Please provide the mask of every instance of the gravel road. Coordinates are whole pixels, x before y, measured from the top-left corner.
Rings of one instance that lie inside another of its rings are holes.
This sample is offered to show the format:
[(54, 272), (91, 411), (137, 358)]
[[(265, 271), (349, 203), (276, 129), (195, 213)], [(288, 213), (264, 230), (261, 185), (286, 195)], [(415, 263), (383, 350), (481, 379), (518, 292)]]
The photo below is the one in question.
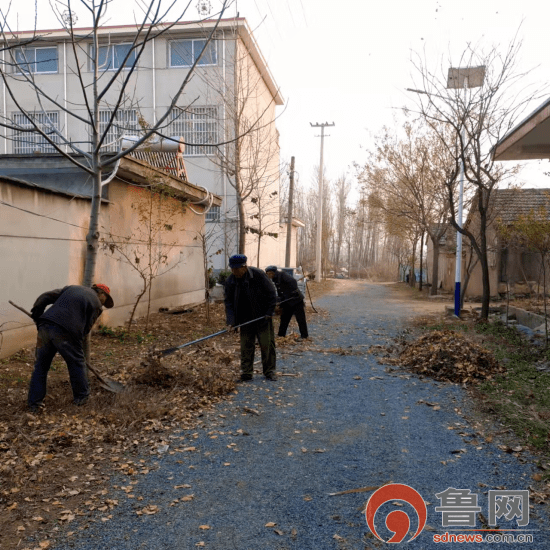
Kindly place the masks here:
[[(465, 409), (463, 390), (457, 386), (420, 378), (378, 363), (377, 357), (366, 352), (371, 345), (386, 345), (402, 331), (411, 308), (395, 300), (387, 286), (340, 280), (337, 290), (316, 304), (328, 313), (310, 327), (313, 344), (288, 348), (278, 356), (278, 371), (286, 375), (271, 383), (258, 374), (251, 383), (239, 386), (238, 393), (203, 417), (204, 423), (192, 432), (174, 432), (169, 451), (146, 459), (151, 465), (149, 475), (139, 476), (129, 492), (130, 477), (113, 481), (127, 490), (113, 489), (110, 497), (120, 501), (107, 522), (98, 515), (87, 530), (80, 532), (76, 520), (66, 529), (76, 532), (55, 549), (165, 550), (205, 548), (214, 550), (353, 549), (380, 548), (386, 545), (372, 536), (363, 511), (373, 489), (389, 483), (407, 484), (418, 492), (427, 504), (427, 525), (415, 540), (396, 545), (400, 548), (429, 549), (443, 546), (432, 541), (435, 535), (482, 534), (471, 530), (484, 528), (481, 516), (477, 515), (475, 527), (442, 527), (441, 500), (435, 495), (451, 487), (476, 493), (483, 517), (488, 518), (488, 490), (528, 490), (534, 467), (478, 437), (460, 412)], [(530, 509), (530, 523), (520, 531), (506, 531), (514, 536), (532, 534), (534, 543), (501, 544), (508, 548), (549, 549), (548, 522), (539, 504)], [(374, 521), (379, 534), (386, 541), (393, 535), (385, 526), (385, 517), (392, 511), (405, 511), (411, 519), (410, 531), (416, 531), (418, 519), (411, 505), (394, 499), (380, 507)], [(517, 519), (498, 519), (500, 528), (518, 529)], [(495, 547), (492, 543), (474, 544), (479, 548)], [(361, 491), (330, 496), (334, 493), (367, 488)], [(171, 449), (194, 449), (170, 454)], [(341, 347), (348, 356), (335, 350)]]

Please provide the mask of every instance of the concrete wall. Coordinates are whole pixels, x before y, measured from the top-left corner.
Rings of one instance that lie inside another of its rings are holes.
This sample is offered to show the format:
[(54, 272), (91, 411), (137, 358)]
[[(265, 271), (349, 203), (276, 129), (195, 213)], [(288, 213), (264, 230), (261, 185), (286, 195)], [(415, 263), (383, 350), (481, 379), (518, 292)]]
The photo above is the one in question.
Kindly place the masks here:
[[(34, 345), (36, 330), (34, 324), (23, 314), (8, 304), (9, 299), (28, 310), (42, 292), (70, 284), (81, 284), (85, 260), (85, 237), (89, 219), (90, 201), (31, 188), (2, 183), (0, 187), (0, 199), (16, 208), (0, 205), (0, 252), (2, 259), (0, 263), (0, 320), (1, 340), (0, 357), (8, 356), (22, 347)], [(168, 257), (166, 268), (173, 268), (153, 282), (151, 312), (157, 312), (159, 307), (173, 307), (202, 301), (204, 297), (203, 258), (201, 246), (195, 238), (203, 223), (203, 216), (180, 210), (171, 219), (173, 229), (156, 235), (153, 251), (158, 253), (159, 249)], [(95, 281), (109, 285), (116, 307), (103, 313), (99, 322), (109, 326), (119, 326), (126, 322), (142, 284), (139, 274), (128, 264), (120, 260), (120, 254), (106, 250), (99, 251)], [(142, 241), (146, 236), (134, 204), (147, 201), (147, 196), (136, 193), (135, 188), (115, 179), (110, 185), (109, 196), (110, 204), (102, 204), (100, 223), (102, 234), (109, 241), (109, 233), (119, 242), (128, 236), (132, 242)], [(137, 316), (144, 316), (147, 306), (146, 295), (137, 311)], [(141, 243), (135, 250), (139, 253), (147, 252)], [(157, 224), (159, 217), (157, 206), (153, 218)], [(160, 215), (161, 222), (167, 221), (166, 215)]]

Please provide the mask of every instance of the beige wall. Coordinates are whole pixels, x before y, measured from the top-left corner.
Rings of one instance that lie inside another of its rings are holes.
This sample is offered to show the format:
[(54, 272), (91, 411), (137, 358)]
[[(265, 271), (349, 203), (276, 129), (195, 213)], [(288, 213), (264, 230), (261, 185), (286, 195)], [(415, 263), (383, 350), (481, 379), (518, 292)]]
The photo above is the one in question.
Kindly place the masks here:
[[(39, 216), (1, 205), (0, 228), (0, 252), (2, 259), (0, 263), (0, 322), (3, 340), (0, 350), (0, 358), (10, 355), (22, 347), (34, 345), (36, 330), (27, 317), (9, 304), (10, 300), (29, 310), (38, 296), (43, 292), (68, 285), (81, 283), (85, 259), (85, 236), (89, 218), (90, 201), (25, 187), (21, 187), (3, 182), (0, 186), (0, 199), (18, 208), (41, 214)], [(194, 214), (188, 209), (175, 217), (173, 230), (162, 234), (163, 251), (168, 254), (168, 267), (174, 266), (172, 270), (158, 278), (153, 284), (151, 309), (154, 313), (161, 307), (173, 307), (202, 301), (204, 297), (203, 258), (202, 249), (195, 238), (203, 223), (203, 216)], [(141, 287), (141, 277), (127, 264), (117, 260), (117, 255), (101, 249), (99, 253), (95, 280), (109, 285), (116, 307), (101, 314), (101, 323), (111, 326), (124, 325)], [(134, 239), (142, 238), (138, 228), (138, 218), (132, 204), (136, 202), (136, 193), (126, 184), (116, 180), (110, 184), (109, 195), (110, 204), (103, 203), (100, 222), (103, 236), (110, 231), (119, 237), (130, 236)], [(144, 315), (148, 306), (145, 296), (137, 312), (138, 317)], [(57, 218), (58, 222), (43, 216)]]

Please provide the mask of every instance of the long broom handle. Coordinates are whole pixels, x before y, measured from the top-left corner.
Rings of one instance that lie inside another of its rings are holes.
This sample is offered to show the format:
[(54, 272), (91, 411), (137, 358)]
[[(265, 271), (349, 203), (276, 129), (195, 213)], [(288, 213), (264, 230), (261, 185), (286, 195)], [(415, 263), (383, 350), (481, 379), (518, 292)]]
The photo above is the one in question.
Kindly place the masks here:
[[(226, 329), (198, 339), (182, 344), (178, 346), (166, 349), (159, 352), (161, 357), (172, 354), (178, 350), (183, 348), (206, 340), (220, 335), (244, 326), (245, 326), (266, 318), (264, 316), (257, 318), (233, 327), (230, 329)], [(277, 305), (279, 305), (290, 300), (295, 299), (295, 297), (291, 297), (282, 301)]]

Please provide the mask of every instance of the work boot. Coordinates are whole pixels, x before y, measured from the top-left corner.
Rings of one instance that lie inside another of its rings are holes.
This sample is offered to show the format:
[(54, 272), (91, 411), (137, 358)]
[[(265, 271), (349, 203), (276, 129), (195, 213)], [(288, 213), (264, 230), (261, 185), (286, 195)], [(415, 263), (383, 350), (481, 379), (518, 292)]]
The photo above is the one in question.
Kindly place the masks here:
[(30, 413), (36, 414), (44, 410), (45, 406), (43, 402), (41, 402), (34, 404), (30, 404), (28, 405), (28, 409)]
[(273, 381), (277, 381), (278, 378), (277, 377), (275, 373), (274, 372), (272, 373), (267, 373), (265, 376), (266, 380)]
[(251, 375), (246, 374), (242, 374), (239, 380), (238, 381), (239, 383), (251, 381), (253, 380), (253, 376)]

